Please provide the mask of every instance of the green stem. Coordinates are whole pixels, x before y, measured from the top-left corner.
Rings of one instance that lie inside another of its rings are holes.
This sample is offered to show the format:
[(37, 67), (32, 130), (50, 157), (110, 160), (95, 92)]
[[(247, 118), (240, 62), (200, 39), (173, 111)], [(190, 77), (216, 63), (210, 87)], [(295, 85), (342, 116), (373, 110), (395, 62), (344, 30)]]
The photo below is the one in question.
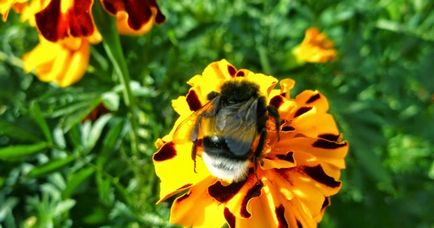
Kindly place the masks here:
[(271, 68), (267, 54), (267, 52), (265, 48), (261, 45), (257, 48), (259, 55), (259, 57), (262, 68), (266, 73), (271, 74)]
[(9, 55), (6, 53), (2, 51), (0, 51), (0, 62), (6, 62), (6, 61), (10, 64), (17, 67), (22, 68), (23, 68), (23, 63), (21, 59), (14, 56)]
[(127, 65), (124, 57), (120, 40), (119, 34), (117, 30), (116, 23), (115, 19), (104, 12), (101, 5), (97, 3), (94, 7), (94, 14), (98, 28), (103, 38), (103, 46), (110, 60), (113, 65), (115, 72), (123, 86), (123, 95), (125, 103), (129, 110), (128, 117), (131, 125), (132, 131), (130, 132), (131, 142), (131, 146), (132, 152), (134, 156), (139, 156), (138, 143), (138, 123), (136, 114), (137, 106), (130, 85), (130, 78)]

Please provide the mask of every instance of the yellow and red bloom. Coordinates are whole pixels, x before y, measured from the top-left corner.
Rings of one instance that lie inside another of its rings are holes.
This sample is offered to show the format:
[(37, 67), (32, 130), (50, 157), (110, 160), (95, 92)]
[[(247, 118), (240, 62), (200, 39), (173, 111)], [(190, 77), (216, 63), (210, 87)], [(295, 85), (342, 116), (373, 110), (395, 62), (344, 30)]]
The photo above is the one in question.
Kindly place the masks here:
[[(89, 50), (90, 44), (94, 44), (100, 42), (102, 38), (95, 24), (92, 13), (92, 8), (95, 0), (76, 0), (72, 1), (50, 0), (33, 0), (26, 3), (26, 6), (23, 10), (21, 18), (24, 21), (28, 21), (30, 25), (37, 27), (42, 37), (40, 37), (40, 44), (34, 49), (23, 57), (24, 63), (25, 71), (29, 72), (34, 70), (40, 80), (54, 83), (60, 86), (68, 86), (76, 82), (83, 77), (89, 62)], [(118, 28), (120, 33), (133, 34), (139, 35), (148, 32), (152, 27), (154, 23), (162, 23), (165, 19), (158, 6), (154, 0), (100, 0), (104, 8), (109, 13), (117, 17)]]
[[(206, 67), (202, 74), (194, 76), (188, 83), (191, 87), (186, 96), (182, 96), (172, 102), (173, 109), (180, 115), (171, 132), (155, 143), (159, 150), (152, 156), (156, 172), (160, 179), (160, 202), (180, 193), (172, 205), (170, 222), (186, 226), (219, 227), (226, 223), (231, 227), (315, 227), (322, 218), (326, 207), (330, 205), (330, 196), (336, 194), (341, 189), (340, 171), (345, 168), (345, 158), (349, 144), (343, 140), (338, 130), (332, 115), (328, 113), (328, 103), (326, 97), (318, 91), (307, 90), (292, 98), (290, 92), (296, 82), (290, 79), (280, 81), (280, 89), (275, 89), (278, 80), (271, 76), (255, 73), (245, 69), (238, 70), (224, 59)], [(174, 133), (184, 132), (182, 122), (207, 103), (207, 95), (213, 91), (219, 92), (221, 84), (231, 80), (247, 80), (257, 84), (262, 95), (266, 97), (268, 104), (277, 107), (281, 120), (279, 141), (272, 119), (266, 123), (268, 136), (256, 170), (253, 162), (246, 180), (230, 183), (218, 179), (210, 174), (202, 160), (200, 150), (196, 162), (196, 168), (191, 156), (192, 142), (175, 140)]]
[[(42, 35), (48, 40), (54, 42), (69, 37), (88, 37), (97, 32), (91, 12), (94, 0), (81, 0), (69, 1), (51, 0), (43, 9), (35, 15), (37, 27)], [(119, 31), (123, 34), (143, 34), (150, 30), (154, 23), (162, 23), (165, 19), (158, 6), (154, 0), (100, 0), (107, 12), (117, 17)]]
[(304, 39), (301, 44), (300, 44), (293, 49), (293, 53), (299, 63), (309, 62), (314, 63), (322, 63), (334, 60), (336, 56), (336, 50), (333, 49), (334, 44), (325, 34), (320, 32), (317, 28), (311, 27), (305, 31), (305, 35)]
[(125, 34), (138, 35), (143, 34), (147, 32), (152, 28), (153, 24), (157, 23), (158, 24), (164, 22), (165, 18), (161, 12), (155, 0), (132, 0), (128, 1), (124, 0), (123, 1), (115, 0), (101, 0), (103, 7), (111, 14), (116, 16), (117, 20), (117, 24), (118, 30), (121, 34)]

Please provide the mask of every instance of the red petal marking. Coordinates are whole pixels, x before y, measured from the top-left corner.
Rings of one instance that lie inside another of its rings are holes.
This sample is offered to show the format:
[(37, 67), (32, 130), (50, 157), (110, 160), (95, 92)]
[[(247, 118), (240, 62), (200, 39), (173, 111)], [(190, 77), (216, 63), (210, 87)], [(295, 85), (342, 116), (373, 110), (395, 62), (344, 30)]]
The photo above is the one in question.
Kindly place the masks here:
[(322, 210), (331, 205), (331, 202), (330, 197), (325, 197), (325, 199), (322, 205), (321, 210)]
[(226, 186), (222, 185), (220, 181), (219, 181), (209, 187), (208, 188), (208, 192), (210, 196), (211, 196), (221, 203), (224, 203), (228, 201), (239, 192), (240, 189), (242, 188), (246, 181), (238, 182), (231, 183), (231, 184)]
[(245, 76), (245, 75), (244, 71), (240, 70), (238, 72), (237, 70), (236, 77), (241, 77)]
[(269, 104), (277, 108), (279, 108), (284, 102), (283, 97), (279, 95), (276, 95), (278, 96), (274, 96), (270, 101)]
[(321, 98), (319, 97), (321, 97), (319, 93), (316, 94), (311, 96), (306, 102), (306, 104), (309, 104), (315, 102), (317, 100)]
[(315, 166), (311, 167), (305, 166), (303, 169), (306, 174), (316, 181), (329, 187), (334, 188), (338, 187), (342, 184), (341, 183), (340, 181), (336, 181), (333, 177), (328, 176), (320, 165)]
[(139, 30), (143, 25), (147, 24), (152, 17), (152, 12), (151, 8), (156, 8), (157, 12), (155, 19), (155, 23), (161, 23), (165, 21), (165, 17), (161, 12), (155, 0), (102, 0), (102, 4), (107, 11), (115, 16), (118, 12), (125, 11), (128, 15), (128, 26), (134, 30)]
[(289, 151), (291, 152), (289, 152), (286, 154), (280, 154), (276, 155), (277, 158), (281, 160), (284, 160), (289, 162), (294, 163), (293, 152)]
[(180, 202), (188, 198), (191, 194), (191, 189), (190, 192), (188, 192), (183, 195), (182, 195), (176, 199), (178, 203), (179, 202)]
[(281, 205), (275, 209), (276, 216), (278, 221), (278, 228), (288, 228), (288, 224), (284, 215), (285, 209), (283, 205)]
[(313, 147), (325, 149), (335, 149), (346, 146), (348, 144), (345, 142), (340, 143), (331, 141), (325, 139), (319, 138), (312, 144)]
[(233, 66), (229, 64), (228, 64), (227, 68), (229, 75), (232, 75), (230, 76), (235, 77), (236, 72), (237, 74), (237, 69)]
[(297, 227), (299, 228), (303, 228), (303, 226), (300, 221), (296, 219)]
[(92, 35), (94, 31), (93, 19), (90, 13), (93, 0), (75, 0), (73, 6), (63, 15), (61, 11), (61, 4), (60, 0), (52, 0), (47, 7), (35, 15), (35, 18), (37, 26), (42, 35), (48, 40), (54, 42), (69, 36), (78, 37), (84, 37)]
[(294, 127), (287, 125), (288, 126), (283, 126), (281, 130), (285, 132), (292, 131), (296, 130), (295, 129)]
[(262, 187), (264, 186), (262, 182), (263, 181), (258, 181), (256, 184), (249, 189), (242, 201), (241, 208), (241, 213), (240, 213), (244, 218), (248, 218), (252, 215), (248, 212), (247, 208), (247, 205), (248, 203), (252, 198), (260, 196)]
[(202, 105), (197, 94), (194, 90), (190, 90), (187, 95), (186, 98), (188, 104), (191, 111), (195, 111), (199, 110), (202, 106)]
[(172, 142), (170, 142), (165, 144), (154, 154), (153, 158), (155, 161), (159, 161), (159, 162), (167, 160), (172, 158), (177, 155), (176, 150), (174, 147), (174, 143)]
[(225, 207), (224, 212), (224, 216), (227, 222), (229, 227), (231, 228), (235, 228), (235, 224), (236, 220), (234, 215)]
[(304, 107), (302, 107), (297, 110), (294, 115), (294, 118), (299, 116), (307, 112), (312, 109), (312, 107), (306, 106)]
[(332, 134), (321, 134), (317, 136), (320, 138), (325, 139), (330, 141), (337, 142), (340, 136), (338, 133), (338, 135)]

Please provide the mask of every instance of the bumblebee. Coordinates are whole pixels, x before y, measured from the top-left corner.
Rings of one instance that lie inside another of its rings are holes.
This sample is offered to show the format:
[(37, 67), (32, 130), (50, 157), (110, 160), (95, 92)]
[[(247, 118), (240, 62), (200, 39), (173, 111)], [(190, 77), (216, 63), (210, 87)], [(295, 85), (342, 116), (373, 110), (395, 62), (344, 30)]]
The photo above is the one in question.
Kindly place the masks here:
[[(220, 179), (236, 182), (244, 180), (247, 176), (249, 172), (249, 165), (252, 161), (256, 170), (258, 159), (261, 155), (267, 135), (266, 124), (269, 115), (273, 117), (275, 121), (276, 131), (278, 132), (280, 120), (277, 110), (274, 106), (267, 106), (265, 97), (261, 96), (258, 85), (252, 82), (245, 80), (230, 80), (221, 85), (220, 92), (212, 92), (207, 95), (208, 103), (194, 113), (186, 120), (181, 124), (175, 132), (175, 139), (181, 134), (179, 129), (184, 128), (188, 129), (189, 140), (193, 141), (193, 146), (191, 154), (195, 164), (198, 149), (201, 148), (201, 155), (204, 162), (211, 174)], [(184, 127), (190, 124), (190, 128)], [(254, 150), (253, 145), (257, 145)]]

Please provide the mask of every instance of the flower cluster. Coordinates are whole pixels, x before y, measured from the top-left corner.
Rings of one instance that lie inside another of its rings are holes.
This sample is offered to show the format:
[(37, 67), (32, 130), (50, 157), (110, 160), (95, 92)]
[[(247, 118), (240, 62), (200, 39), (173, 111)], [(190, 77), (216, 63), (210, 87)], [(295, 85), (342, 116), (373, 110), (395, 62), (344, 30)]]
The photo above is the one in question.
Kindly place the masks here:
[[(279, 80), (271, 76), (255, 73), (245, 69), (237, 69), (225, 60), (221, 60), (206, 67), (202, 74), (194, 76), (188, 83), (191, 87), (187, 95), (174, 100), (172, 104), (175, 111), (180, 115), (171, 132), (155, 143), (159, 150), (153, 155), (154, 166), (161, 181), (160, 188), (160, 203), (173, 196), (178, 195), (172, 205), (170, 222), (185, 226), (220, 227), (226, 223), (231, 227), (315, 227), (322, 218), (325, 210), (330, 204), (330, 197), (341, 189), (340, 171), (345, 168), (345, 158), (349, 145), (342, 138), (332, 116), (328, 111), (329, 106), (326, 97), (318, 91), (306, 90), (294, 97), (289, 94), (295, 83), (292, 79), (280, 80), (280, 89), (274, 89)], [(177, 140), (178, 134), (189, 134), (185, 121), (206, 105), (208, 95), (212, 92), (220, 92), (220, 86), (230, 80), (245, 80), (257, 84), (261, 94), (266, 98), (267, 104), (276, 107), (280, 116), (279, 136), (271, 117), (267, 122), (266, 129), (268, 133), (262, 153), (256, 164), (251, 161), (250, 169), (246, 178), (238, 182), (230, 182), (216, 178), (208, 170), (201, 156), (203, 151), (198, 150), (195, 162), (191, 157), (193, 142), (186, 140)]]
[[(39, 38), (40, 42), (34, 49), (23, 57), (25, 71), (29, 72), (34, 70), (40, 80), (48, 82), (52, 82), (62, 87), (71, 85), (81, 79), (85, 72), (89, 63), (90, 45), (100, 42), (102, 38), (95, 24), (92, 13), (92, 7), (94, 7), (94, 0), (78, 0), (72, 1), (50, 0), (8, 0), (0, 4), (0, 12), (3, 16), (3, 20), (6, 20), (9, 10), (13, 8), (20, 12), (23, 21), (27, 21), (32, 26), (36, 26), (40, 34)], [(155, 0), (134, 0), (130, 1), (122, 0), (100, 0), (102, 6), (107, 13), (116, 17), (118, 30), (121, 34), (141, 35), (149, 31), (155, 23), (162, 23), (165, 19), (158, 6)]]

